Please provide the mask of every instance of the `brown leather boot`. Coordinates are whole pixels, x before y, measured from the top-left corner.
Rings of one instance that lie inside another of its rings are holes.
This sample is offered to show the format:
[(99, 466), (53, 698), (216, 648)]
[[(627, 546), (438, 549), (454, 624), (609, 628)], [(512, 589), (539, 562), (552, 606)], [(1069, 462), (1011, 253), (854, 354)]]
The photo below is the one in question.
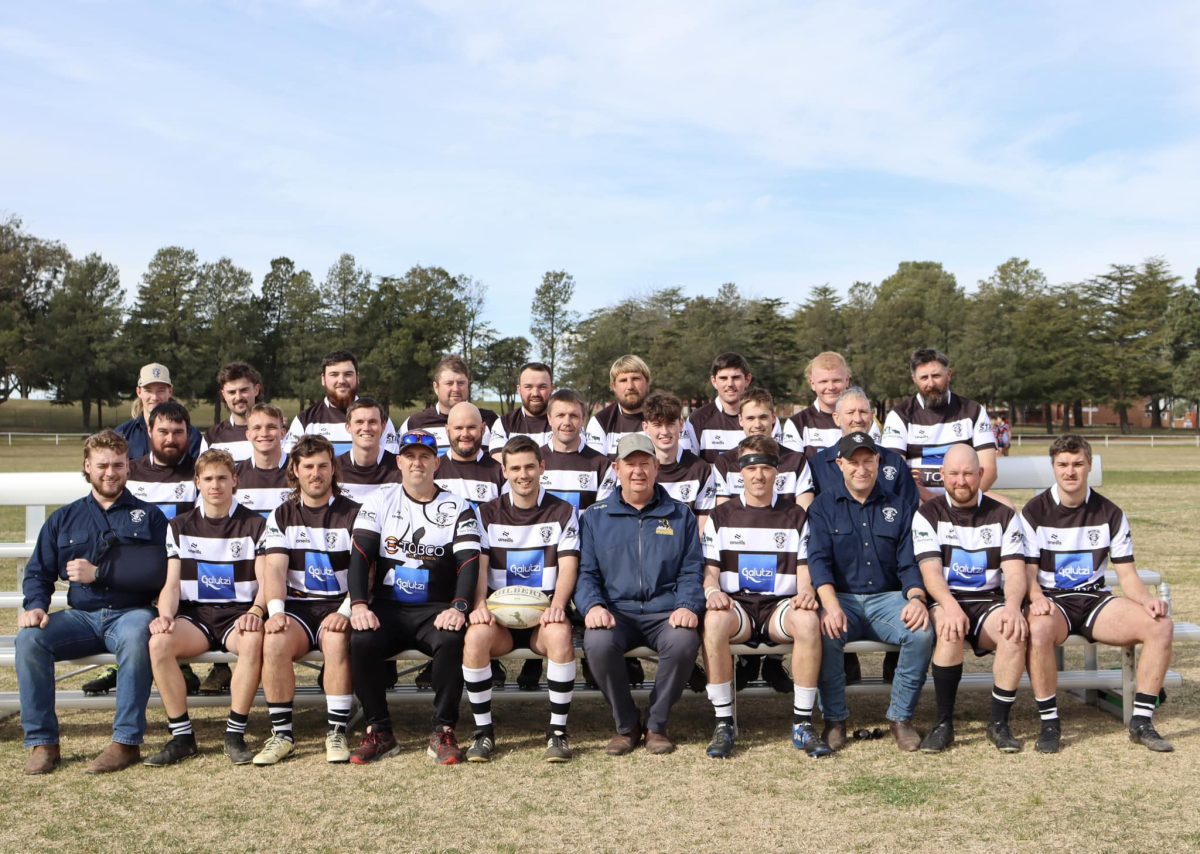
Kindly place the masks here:
[(671, 753), (675, 750), (675, 746), (666, 733), (662, 733), (646, 730), (644, 741), (647, 752), (656, 755), (663, 755)]
[(111, 742), (105, 749), (91, 764), (87, 770), (88, 774), (100, 774), (117, 772), (141, 761), (140, 747)]
[(921, 736), (910, 721), (891, 721), (889, 727), (899, 749), (904, 752), (913, 752), (919, 749), (921, 742)]
[(60, 751), (59, 745), (41, 745), (33, 747), (24, 770), (26, 775), (37, 775), (48, 774), (54, 771), (60, 763)]

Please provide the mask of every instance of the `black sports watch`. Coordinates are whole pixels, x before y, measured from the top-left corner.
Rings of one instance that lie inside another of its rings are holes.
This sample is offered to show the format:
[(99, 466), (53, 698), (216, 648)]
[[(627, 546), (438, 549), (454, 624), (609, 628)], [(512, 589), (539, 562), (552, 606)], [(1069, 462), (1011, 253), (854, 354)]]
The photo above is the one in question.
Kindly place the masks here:
[(468, 613), (469, 609), (469, 604), (465, 599), (457, 598), (451, 601), (451, 605), (455, 610), (464, 615)]

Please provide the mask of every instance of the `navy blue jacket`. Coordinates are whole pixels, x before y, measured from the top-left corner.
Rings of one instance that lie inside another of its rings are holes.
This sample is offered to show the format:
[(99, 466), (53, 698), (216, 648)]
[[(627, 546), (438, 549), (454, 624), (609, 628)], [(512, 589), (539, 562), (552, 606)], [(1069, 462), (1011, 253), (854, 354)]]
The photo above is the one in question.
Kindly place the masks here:
[[(898, 501), (916, 508), (920, 505), (919, 493), (906, 460), (895, 450), (887, 448), (880, 448), (878, 484), (886, 495), (897, 497)], [(837, 463), (836, 448), (821, 448), (811, 462), (811, 471), (816, 494), (828, 490), (839, 484), (844, 484), (844, 477)]]
[[(128, 457), (131, 461), (150, 454), (149, 433), (144, 416), (139, 416), (117, 426), (113, 429), (125, 438), (129, 444)], [(196, 426), (189, 425), (188, 432), (188, 455), (194, 460), (199, 457), (202, 437)]]
[(103, 608), (123, 609), (149, 606), (166, 581), (166, 538), (168, 523), (163, 513), (155, 506), (136, 498), (126, 489), (105, 512), (90, 494), (56, 510), (42, 527), (23, 579), (24, 608), (48, 610), (56, 581), (67, 579), (66, 562), (83, 557), (98, 566), (97, 579), (89, 586), (71, 582), (68, 589), (68, 602), (74, 608), (91, 612)]
[(664, 613), (681, 607), (702, 615), (705, 601), (702, 588), (703, 560), (695, 517), (686, 505), (670, 497), (660, 485), (656, 485), (654, 499), (640, 511), (625, 503), (619, 490), (607, 499), (594, 504), (580, 516), (580, 567), (574, 595), (575, 608), (584, 616), (596, 605), (628, 613)]
[[(852, 497), (842, 482), (820, 493), (809, 509), (808, 567), (813, 589), (831, 583), (841, 593), (867, 594), (894, 591), (924, 590), (912, 543), (912, 522), (915, 509), (886, 494), (878, 482), (865, 502), (861, 504)], [(907, 467), (901, 475), (908, 478)]]

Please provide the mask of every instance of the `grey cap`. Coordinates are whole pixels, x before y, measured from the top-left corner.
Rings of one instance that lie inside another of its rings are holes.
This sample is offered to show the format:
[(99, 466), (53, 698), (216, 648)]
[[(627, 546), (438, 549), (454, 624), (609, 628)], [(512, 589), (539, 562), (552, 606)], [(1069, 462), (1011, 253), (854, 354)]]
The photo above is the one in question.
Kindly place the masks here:
[(645, 434), (640, 432), (626, 435), (619, 440), (617, 447), (616, 459), (621, 460), (635, 453), (644, 453), (651, 456), (655, 454), (654, 447), (649, 437)]

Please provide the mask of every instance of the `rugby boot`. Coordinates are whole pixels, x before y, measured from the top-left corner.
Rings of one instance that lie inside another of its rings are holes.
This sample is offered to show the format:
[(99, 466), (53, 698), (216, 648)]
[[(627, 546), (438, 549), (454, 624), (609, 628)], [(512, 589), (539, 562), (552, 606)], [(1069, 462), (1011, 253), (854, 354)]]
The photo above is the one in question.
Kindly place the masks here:
[(1061, 727), (1056, 721), (1054, 724), (1042, 726), (1035, 744), (1035, 749), (1038, 753), (1051, 754), (1057, 753), (1061, 746)]
[(711, 740), (706, 750), (706, 754), (709, 758), (718, 759), (727, 759), (731, 757), (734, 749), (735, 739), (735, 729), (731, 719), (724, 718), (718, 720), (715, 726)]
[(498, 660), (491, 660), (492, 682), (494, 688), (499, 689), (504, 687), (507, 677), (507, 671), (503, 664)]
[(294, 741), (273, 733), (267, 740), (262, 748), (252, 761), (255, 766), (268, 766), (280, 763), (293, 753), (295, 749)]
[(432, 689), (432, 662), (429, 662), (418, 672), (415, 678), (415, 684), (418, 690), (423, 691)]
[(555, 763), (567, 762), (572, 759), (573, 753), (570, 747), (567, 732), (560, 730), (549, 732), (547, 738), (547, 747), (543, 757), (546, 762)]
[(762, 663), (761, 675), (764, 681), (777, 692), (789, 694), (793, 693), (793, 680), (785, 670), (782, 657), (776, 656), (767, 656)]
[(1173, 752), (1173, 745), (1161, 736), (1154, 727), (1152, 721), (1139, 722), (1136, 718), (1131, 723), (1129, 729), (1129, 735), (1131, 742), (1142, 745), (1154, 752)]
[(920, 743), (920, 752), (925, 753), (940, 753), (952, 746), (954, 742), (953, 724), (951, 720), (945, 719), (938, 722)]
[(994, 721), (987, 726), (986, 735), (989, 741), (1002, 753), (1016, 753), (1021, 751), (1022, 743), (1013, 736), (1006, 721)]
[(468, 762), (481, 763), (490, 762), (495, 749), (494, 733), (489, 730), (479, 730), (474, 733), (472, 744), (464, 754)]
[(376, 730), (369, 728), (364, 735), (359, 747), (352, 751), (349, 763), (357, 765), (365, 765), (383, 758), (396, 755), (400, 749), (391, 730)]
[(763, 661), (760, 656), (743, 656), (738, 658), (735, 668), (735, 690), (741, 691), (751, 682), (758, 678), (759, 670)]
[(340, 729), (328, 731), (325, 740), (326, 759), (328, 763), (339, 764), (349, 762), (351, 755), (346, 732)]
[(84, 683), (81, 687), (85, 695), (94, 695), (105, 694), (112, 690), (116, 687), (117, 675), (117, 667), (113, 665), (107, 668), (97, 677)]
[(144, 759), (142, 764), (152, 767), (163, 767), (178, 763), (199, 753), (194, 735), (184, 735), (172, 737), (160, 751)]
[(792, 744), (795, 749), (802, 750), (811, 758), (823, 758), (833, 754), (833, 750), (816, 732), (815, 728), (811, 722), (793, 723), (792, 730)]
[(218, 663), (213, 665), (208, 674), (199, 686), (199, 694), (204, 695), (217, 695), (229, 693), (232, 676), (232, 671), (228, 664)]
[(180, 665), (180, 669), (184, 678), (187, 696), (193, 696), (198, 695), (200, 690), (200, 680), (197, 674), (193, 670), (190, 664)]
[(431, 735), (427, 749), (427, 755), (434, 759), (437, 765), (449, 765), (460, 764), (464, 758), (463, 752), (458, 746), (453, 728), (449, 726), (443, 725), (436, 728)]
[(533, 658), (531, 659), (526, 659), (518, 676), (517, 681), (518, 688), (523, 691), (535, 691), (539, 689), (543, 670), (543, 659), (539, 658)]
[(644, 668), (640, 659), (634, 658), (627, 658), (625, 659), (629, 683), (632, 688), (641, 687), (645, 680)]
[(843, 660), (846, 683), (847, 685), (861, 683), (861, 665), (857, 653), (844, 653)]
[(233, 765), (245, 765), (251, 763), (255, 754), (246, 744), (244, 734), (226, 731), (224, 738), (224, 752)]

